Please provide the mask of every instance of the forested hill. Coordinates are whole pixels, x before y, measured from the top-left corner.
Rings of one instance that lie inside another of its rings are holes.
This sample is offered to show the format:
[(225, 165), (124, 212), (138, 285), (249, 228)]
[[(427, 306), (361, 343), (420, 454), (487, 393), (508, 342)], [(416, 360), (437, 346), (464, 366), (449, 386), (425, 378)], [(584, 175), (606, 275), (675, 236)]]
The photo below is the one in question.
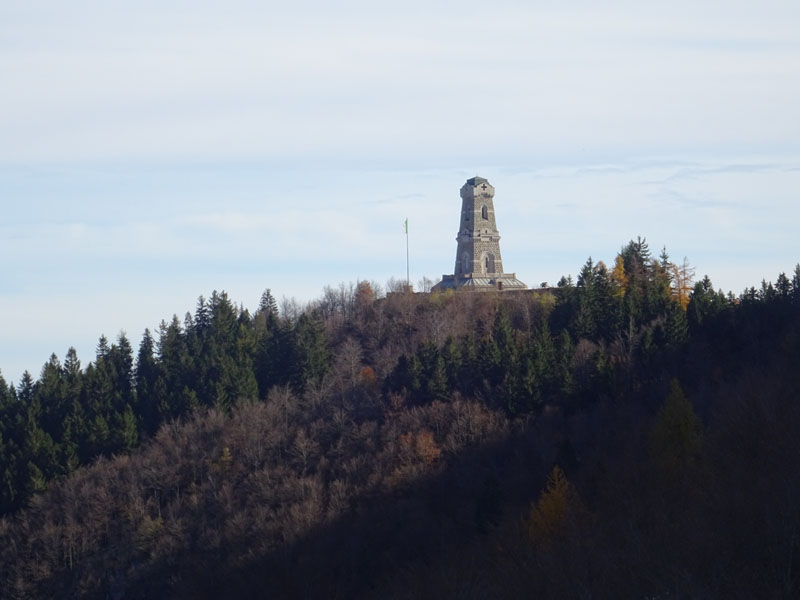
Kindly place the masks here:
[(575, 280), (563, 277), (557, 288), (510, 293), (383, 294), (367, 282), (331, 289), (306, 308), (280, 311), (268, 290), (252, 315), (220, 292), (199, 300), (194, 311), (145, 333), (136, 352), (123, 334), (113, 344), (101, 337), (94, 360), (83, 368), (73, 349), (61, 361), (53, 354), (36, 380), (27, 372), (16, 387), (0, 383), (0, 597), (193, 598), (302, 597), (352, 598), (663, 597), (793, 597), (800, 592), (800, 268), (735, 296), (715, 291), (708, 276), (694, 283), (691, 266), (652, 256), (644, 239), (625, 245), (610, 267), (588, 259)]

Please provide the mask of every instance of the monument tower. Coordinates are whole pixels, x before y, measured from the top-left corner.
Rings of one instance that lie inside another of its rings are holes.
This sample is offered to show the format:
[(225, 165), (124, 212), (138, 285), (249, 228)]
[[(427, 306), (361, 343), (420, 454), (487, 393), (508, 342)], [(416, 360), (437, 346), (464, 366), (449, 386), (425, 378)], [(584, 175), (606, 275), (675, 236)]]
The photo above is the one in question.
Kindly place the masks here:
[(517, 279), (514, 273), (504, 273), (499, 244), (500, 237), (496, 224), (493, 200), (495, 189), (485, 178), (475, 176), (468, 180), (460, 190), (462, 201), (454, 274), (444, 275), (442, 281), (433, 289), (470, 289), (476, 291), (526, 289), (526, 285)]

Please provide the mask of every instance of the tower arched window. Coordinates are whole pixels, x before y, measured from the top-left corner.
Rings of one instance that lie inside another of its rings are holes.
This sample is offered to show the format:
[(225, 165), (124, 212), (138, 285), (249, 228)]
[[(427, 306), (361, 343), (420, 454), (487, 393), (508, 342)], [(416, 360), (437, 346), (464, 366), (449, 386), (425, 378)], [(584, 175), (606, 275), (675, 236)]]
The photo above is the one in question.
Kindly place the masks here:
[(483, 219), (486, 220), (488, 219), (488, 210), (486, 205), (483, 205), (482, 207), (481, 214)]
[(495, 256), (491, 253), (487, 253), (484, 257), (484, 273), (495, 273)]

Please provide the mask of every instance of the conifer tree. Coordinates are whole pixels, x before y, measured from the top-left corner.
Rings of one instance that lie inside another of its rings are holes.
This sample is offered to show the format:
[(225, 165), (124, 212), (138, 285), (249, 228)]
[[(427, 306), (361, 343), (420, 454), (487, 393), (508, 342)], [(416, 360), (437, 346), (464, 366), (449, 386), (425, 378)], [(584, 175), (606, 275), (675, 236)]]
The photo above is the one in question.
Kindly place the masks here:
[(160, 411), (163, 419), (171, 419), (187, 413), (197, 402), (197, 395), (192, 387), (197, 384), (195, 369), (195, 361), (189, 351), (185, 334), (179, 318), (175, 315), (168, 326), (163, 320), (159, 328), (159, 337), (157, 348), (159, 361), (163, 370), (164, 386), (158, 386), (159, 394)]
[(323, 322), (317, 310), (301, 315), (294, 329), (294, 335), (296, 342), (297, 375), (295, 379), (295, 384), (298, 390), (302, 391), (308, 383), (319, 383), (329, 370), (331, 358), (328, 349), (328, 343)]
[(777, 294), (777, 298), (782, 301), (786, 301), (790, 299), (792, 290), (792, 286), (791, 282), (788, 278), (785, 273), (781, 272), (778, 277), (776, 281), (775, 287)]
[(57, 441), (61, 441), (63, 437), (63, 427), (69, 411), (70, 405), (66, 397), (62, 366), (56, 355), (52, 354), (47, 363), (43, 366), (36, 389), (39, 404), (42, 408), (42, 414), (39, 422), (44, 430)]
[(793, 273), (792, 282), (792, 299), (795, 304), (800, 304), (800, 263), (798, 263), (795, 268)]
[(658, 414), (651, 436), (651, 449), (653, 458), (663, 477), (669, 482), (675, 482), (698, 462), (702, 441), (701, 424), (693, 409), (692, 405), (677, 380), (673, 379), (670, 384), (670, 391)]
[(205, 298), (202, 295), (198, 297), (195, 313), (193, 320), (193, 328), (199, 338), (203, 339), (210, 329), (212, 321), (212, 312), (210, 306), (206, 302)]
[(33, 403), (34, 399), (34, 394), (35, 382), (29, 371), (25, 370), (18, 386), (16, 395), (22, 406), (29, 410)]
[(553, 542), (557, 539), (570, 518), (579, 509), (580, 503), (576, 490), (567, 479), (562, 469), (556, 464), (551, 472), (546, 485), (537, 502), (532, 503), (525, 524), (529, 539), (538, 544), (548, 544)]
[(595, 268), (591, 256), (580, 271), (577, 281), (577, 305), (574, 309), (572, 328), (576, 335), (583, 338), (592, 339), (596, 337), (597, 330), (596, 315), (599, 308), (599, 304), (595, 286)]
[(499, 385), (503, 380), (505, 373), (502, 356), (498, 343), (493, 336), (485, 336), (481, 341), (478, 350), (478, 356), (482, 377), (490, 386), (495, 387)]
[(0, 512), (7, 512), (16, 509), (26, 497), (26, 489), (24, 451), (26, 440), (25, 428), (27, 417), (27, 411), (18, 396), (13, 386), (7, 384), (0, 374), (0, 461)]
[(423, 386), (422, 375), (422, 367), (416, 352), (410, 356), (403, 354), (399, 357), (398, 361), (393, 371), (387, 379), (389, 389), (393, 391), (405, 391), (409, 398), (413, 402), (419, 402), (419, 393)]
[(665, 332), (666, 343), (673, 348), (678, 348), (684, 344), (688, 338), (688, 324), (686, 314), (678, 302), (674, 302), (669, 305), (666, 315)]
[(517, 349), (514, 335), (507, 310), (501, 306), (496, 312), (492, 330), (492, 336), (497, 345), (500, 357), (500, 364), (511, 367), (517, 363)]
[(256, 344), (254, 370), (260, 396), (265, 397), (270, 388), (276, 385), (284, 385), (295, 380), (297, 376), (293, 361), (296, 351), (295, 331), (289, 321), (270, 318), (268, 314), (266, 326), (259, 334)]
[(553, 388), (557, 385), (555, 381), (557, 379), (556, 358), (555, 348), (549, 328), (545, 325), (539, 329), (535, 335), (532, 349), (534, 369), (540, 392), (544, 394), (549, 394)]
[(601, 260), (596, 264), (593, 281), (595, 300), (594, 308), (595, 312), (594, 319), (598, 339), (609, 341), (616, 335), (619, 327), (619, 317), (620, 311), (619, 296), (615, 281)]
[(139, 348), (137, 356), (134, 376), (135, 382), (136, 398), (135, 411), (142, 425), (143, 431), (149, 434), (154, 433), (160, 423), (158, 408), (158, 399), (156, 393), (156, 384), (160, 374), (160, 368), (154, 357), (155, 342), (149, 329), (145, 329)]
[(696, 328), (702, 326), (704, 322), (720, 313), (725, 305), (725, 300), (724, 296), (720, 297), (714, 290), (710, 278), (706, 275), (702, 280), (696, 283), (687, 309), (687, 319), (690, 326)]
[(133, 356), (132, 347), (124, 332), (121, 332), (117, 339), (117, 343), (112, 345), (108, 358), (111, 376), (114, 388), (114, 412), (119, 413), (124, 411), (126, 406), (132, 405), (134, 389)]
[(460, 385), (459, 377), (462, 367), (462, 358), (461, 349), (458, 344), (452, 336), (448, 336), (444, 344), (441, 352), (446, 376), (448, 389), (453, 390), (457, 389)]
[(277, 302), (271, 293), (271, 289), (266, 289), (263, 293), (260, 301), (257, 314), (261, 314), (268, 318), (277, 319), (278, 317), (278, 309)]
[(687, 257), (685, 257), (680, 265), (672, 265), (672, 274), (673, 294), (680, 305), (682, 309), (686, 310), (688, 305), (693, 288), (693, 282), (695, 270), (689, 263)]
[(566, 399), (574, 392), (574, 385), (571, 364), (572, 364), (573, 346), (568, 330), (564, 329), (559, 335), (557, 351), (557, 365), (558, 371), (554, 375), (558, 380), (558, 390), (560, 395)]
[(99, 339), (98, 344), (96, 350), (96, 358), (100, 359), (105, 357), (109, 353), (109, 348), (108, 341), (105, 335), (101, 335)]
[(137, 446), (139, 440), (138, 425), (136, 417), (130, 405), (126, 404), (122, 412), (115, 413), (110, 436), (112, 439), (112, 445), (116, 452), (128, 452)]
[(416, 353), (420, 367), (421, 373), (421, 381), (422, 393), (417, 397), (417, 402), (426, 404), (436, 400), (445, 400), (449, 397), (447, 386), (447, 378), (445, 368), (444, 361), (435, 344), (431, 342), (425, 342), (420, 347)]
[(480, 381), (481, 377), (481, 367), (478, 352), (478, 347), (475, 341), (474, 335), (466, 335), (461, 340), (460, 346), (461, 364), (458, 374), (458, 388), (465, 394), (470, 395), (474, 392)]

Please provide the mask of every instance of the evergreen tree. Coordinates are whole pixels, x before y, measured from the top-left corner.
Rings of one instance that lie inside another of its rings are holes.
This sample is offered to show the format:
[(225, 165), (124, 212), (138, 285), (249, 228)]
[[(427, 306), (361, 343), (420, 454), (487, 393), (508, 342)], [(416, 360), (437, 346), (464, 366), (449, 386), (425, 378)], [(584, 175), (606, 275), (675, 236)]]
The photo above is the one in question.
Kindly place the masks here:
[(558, 379), (556, 365), (556, 351), (550, 331), (545, 325), (536, 332), (532, 347), (532, 358), (534, 369), (534, 376), (538, 383), (539, 390), (542, 395), (540, 401), (546, 401), (558, 386), (557, 379)]
[(706, 274), (703, 280), (696, 283), (687, 308), (687, 319), (690, 327), (697, 328), (703, 325), (707, 320), (716, 316), (723, 310), (726, 302), (724, 295), (720, 296), (713, 288), (711, 281)]
[(109, 350), (108, 341), (105, 335), (101, 335), (99, 339), (98, 344), (96, 350), (96, 356), (98, 359), (103, 358), (108, 354)]
[(26, 495), (28, 496), (45, 490), (48, 481), (59, 473), (59, 469), (56, 446), (51, 437), (38, 426), (32, 415), (28, 422), (26, 433), (26, 444), (25, 453), (28, 460), (27, 467), (27, 484)]
[(112, 345), (108, 355), (107, 365), (110, 370), (110, 374), (113, 384), (114, 391), (113, 406), (114, 410), (117, 414), (124, 412), (125, 408), (133, 403), (134, 384), (133, 355), (131, 344), (124, 333), (120, 333), (116, 344)]
[(631, 241), (621, 251), (617, 258), (617, 265), (614, 276), (621, 281), (623, 304), (622, 323), (628, 323), (628, 337), (631, 338), (641, 326), (649, 324), (663, 315), (672, 297), (670, 270), (664, 266), (668, 261), (666, 249), (662, 252), (661, 261), (651, 259), (649, 248), (645, 239), (640, 237), (635, 241)]
[(239, 330), (238, 316), (235, 308), (224, 291), (220, 293), (214, 290), (210, 300), (210, 328), (206, 335), (200, 336), (194, 355), (198, 385), (194, 386), (199, 401), (205, 405), (214, 405), (226, 412), (238, 397), (239, 371), (237, 363), (237, 338)]
[(502, 307), (496, 312), (492, 330), (492, 336), (497, 346), (500, 356), (500, 364), (510, 366), (516, 364), (517, 360), (517, 349), (513, 331), (508, 314), (504, 307)]
[(403, 354), (399, 357), (398, 362), (387, 380), (389, 390), (394, 391), (401, 391), (405, 390), (408, 398), (413, 402), (418, 402), (423, 378), (422, 367), (416, 352), (410, 356)]
[(616, 283), (603, 262), (599, 261), (596, 265), (593, 279), (594, 303), (594, 321), (598, 339), (609, 341), (618, 333), (620, 312), (619, 293)]
[(566, 400), (574, 391), (574, 384), (572, 376), (572, 364), (573, 346), (571, 338), (568, 331), (564, 328), (559, 335), (557, 350), (557, 363), (558, 371), (554, 374), (557, 379), (557, 384), (560, 395)]
[(771, 302), (776, 298), (776, 293), (772, 283), (762, 279), (761, 285), (761, 289), (759, 293), (760, 299), (765, 302)]
[(56, 440), (61, 441), (63, 437), (63, 427), (71, 405), (66, 396), (65, 384), (62, 367), (56, 355), (52, 354), (47, 363), (43, 366), (36, 389), (38, 403), (41, 407), (42, 413), (39, 421), (43, 430)]
[(467, 395), (472, 395), (481, 382), (482, 374), (481, 360), (479, 354), (478, 346), (473, 335), (468, 335), (461, 338), (460, 349), (460, 353), (461, 359), (458, 374), (458, 388), (463, 393)]
[(577, 284), (577, 305), (574, 310), (572, 329), (578, 337), (590, 339), (595, 339), (597, 332), (596, 316), (599, 302), (595, 288), (595, 267), (590, 256), (578, 275)]
[(645, 238), (639, 236), (636, 241), (631, 240), (620, 252), (625, 268), (626, 273), (635, 277), (640, 277), (645, 273), (650, 263), (650, 250)]
[(252, 320), (247, 311), (241, 310), (239, 315), (236, 345), (236, 362), (237, 368), (234, 394), (237, 399), (241, 398), (255, 400), (260, 396), (254, 366), (257, 345), (257, 336), (252, 324)]
[(130, 405), (126, 405), (122, 411), (115, 413), (110, 434), (112, 445), (116, 452), (127, 452), (136, 447), (139, 440), (138, 425), (136, 417)]
[(443, 347), (441, 352), (446, 376), (448, 389), (453, 390), (458, 389), (461, 383), (459, 380), (463, 362), (461, 349), (458, 344), (452, 336), (448, 336)]
[(34, 400), (35, 383), (29, 371), (25, 370), (19, 383), (17, 389), (17, 397), (19, 401), (27, 410), (31, 410)]
[(162, 373), (154, 355), (155, 343), (149, 329), (145, 329), (136, 359), (135, 378), (136, 401), (135, 410), (142, 425), (143, 430), (149, 434), (153, 434), (160, 424), (158, 404), (158, 399), (156, 391), (157, 382)]
[(692, 405), (677, 380), (673, 379), (670, 385), (670, 391), (664, 404), (661, 408), (651, 435), (651, 450), (653, 458), (662, 476), (668, 482), (672, 483), (685, 476), (686, 472), (698, 463), (702, 442), (701, 424), (693, 409)]
[(41, 400), (37, 393), (38, 386), (28, 371), (25, 371), (18, 386), (17, 395), (21, 410), (17, 415), (17, 439), (22, 453), (17, 467), (22, 466), (22, 470), (18, 475), (18, 483), (17, 488), (23, 497), (27, 497), (36, 492), (45, 490), (47, 480), (55, 476), (58, 470), (58, 465), (55, 445), (51, 437), (41, 428), (40, 424), (43, 419)]
[(276, 300), (271, 293), (271, 289), (266, 289), (263, 293), (259, 305), (258, 314), (263, 315), (267, 318), (277, 319), (278, 315), (278, 308)]
[(521, 412), (528, 412), (536, 410), (540, 407), (542, 400), (541, 380), (536, 368), (535, 354), (533, 345), (529, 345), (525, 352), (520, 357), (519, 371), (517, 376), (518, 396), (518, 407)]
[(157, 346), (158, 357), (163, 371), (163, 385), (157, 384), (157, 395), (159, 399), (159, 411), (162, 416), (162, 420), (168, 420), (190, 412), (197, 402), (197, 395), (192, 387), (197, 381), (194, 376), (194, 362), (190, 353), (182, 326), (178, 317), (174, 316), (169, 326), (163, 320), (159, 328), (159, 338)]
[(792, 299), (795, 304), (800, 304), (800, 263), (798, 263), (795, 268), (793, 273), (792, 282)]
[(24, 451), (26, 440), (26, 431), (27, 411), (12, 385), (6, 385), (5, 381), (0, 374), (0, 512), (14, 511), (26, 497), (26, 487)]
[(781, 272), (776, 281), (775, 289), (776, 289), (778, 299), (784, 302), (791, 298), (792, 288), (792, 283), (788, 278), (785, 273)]
[(496, 387), (501, 384), (505, 375), (505, 368), (503, 364), (503, 358), (498, 344), (494, 337), (490, 336), (485, 336), (481, 341), (478, 351), (478, 356), (482, 377), (491, 387)]
[(82, 383), (82, 373), (80, 361), (77, 356), (77, 353), (74, 347), (70, 347), (67, 352), (63, 366), (64, 378), (67, 396), (76, 400), (79, 396)]
[(295, 384), (298, 390), (303, 390), (307, 383), (319, 383), (328, 371), (330, 366), (330, 355), (328, 351), (328, 343), (323, 322), (318, 311), (301, 315), (295, 327), (297, 373)]
[(542, 492), (537, 502), (531, 504), (528, 515), (524, 523), (528, 537), (532, 541), (540, 545), (547, 545), (553, 543), (562, 533), (569, 519), (575, 515), (582, 507), (576, 490), (567, 479), (561, 467), (555, 465), (548, 478), (546, 487)]
[(202, 340), (211, 328), (212, 320), (212, 311), (210, 306), (206, 303), (205, 298), (201, 295), (198, 299), (194, 319), (193, 318), (194, 331)]
[(667, 345), (672, 348), (679, 348), (688, 340), (688, 324), (686, 314), (678, 302), (674, 302), (669, 305), (666, 316), (665, 329), (665, 336)]
[(673, 270), (665, 247), (664, 246), (658, 261), (653, 260), (651, 264), (651, 281), (648, 287), (648, 296), (651, 312), (654, 316), (662, 313), (673, 300), (672, 285), (673, 287)]
[(435, 344), (431, 342), (426, 342), (421, 345), (416, 353), (420, 367), (421, 373), (421, 393), (416, 399), (418, 403), (429, 403), (435, 400), (446, 400), (449, 396), (447, 386), (447, 378), (444, 361)]
[(282, 385), (292, 382), (296, 377), (296, 372), (293, 361), (296, 352), (294, 331), (290, 322), (267, 319), (265, 326), (260, 332), (257, 339), (254, 364), (255, 375), (260, 396), (265, 397), (270, 388), (276, 385)]

